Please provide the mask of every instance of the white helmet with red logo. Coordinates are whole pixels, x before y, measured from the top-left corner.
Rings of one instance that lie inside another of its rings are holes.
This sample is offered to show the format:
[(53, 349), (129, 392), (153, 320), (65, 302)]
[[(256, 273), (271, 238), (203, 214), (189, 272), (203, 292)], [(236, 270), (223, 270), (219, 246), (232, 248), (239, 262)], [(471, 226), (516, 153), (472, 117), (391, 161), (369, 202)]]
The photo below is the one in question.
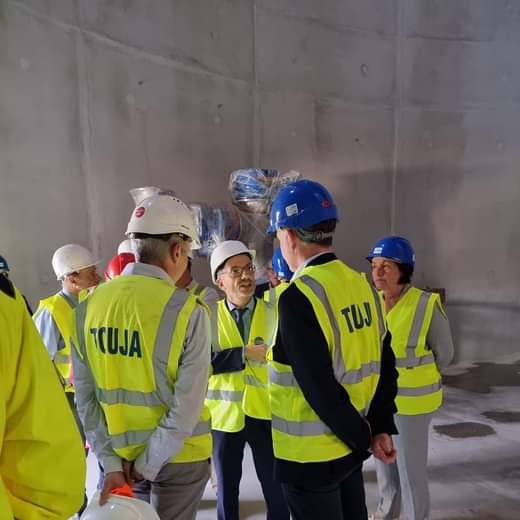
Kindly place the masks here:
[(111, 494), (107, 503), (102, 506), (99, 503), (99, 490), (93, 496), (88, 506), (81, 516), (81, 520), (160, 520), (160, 518), (151, 505), (144, 501), (139, 499)]
[(173, 233), (177, 233), (185, 235), (192, 240), (192, 249), (196, 249), (200, 248), (200, 244), (199, 237), (193, 213), (187, 205), (179, 199), (173, 196), (164, 194), (157, 194), (142, 200), (132, 213), (125, 235), (130, 236), (135, 233), (139, 234), (158, 235)]
[(67, 244), (56, 250), (52, 258), (52, 266), (58, 280), (62, 279), (67, 275), (75, 272), (79, 272), (80, 270), (100, 263), (99, 260), (96, 260), (90, 251), (81, 245), (73, 244)]

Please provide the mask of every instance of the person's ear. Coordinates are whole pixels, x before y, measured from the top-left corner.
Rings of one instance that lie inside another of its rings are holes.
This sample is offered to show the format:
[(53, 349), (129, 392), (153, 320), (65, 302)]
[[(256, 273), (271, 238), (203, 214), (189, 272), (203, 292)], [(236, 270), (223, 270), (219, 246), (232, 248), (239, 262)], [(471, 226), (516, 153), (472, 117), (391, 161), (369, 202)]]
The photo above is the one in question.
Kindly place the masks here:
[(295, 247), (298, 239), (297, 235), (295, 231), (291, 229), (287, 229), (286, 232), (286, 242), (291, 250), (294, 250)]
[(181, 242), (176, 242), (171, 244), (170, 249), (170, 256), (171, 260), (175, 263), (178, 263), (182, 254), (182, 246), (183, 246)]

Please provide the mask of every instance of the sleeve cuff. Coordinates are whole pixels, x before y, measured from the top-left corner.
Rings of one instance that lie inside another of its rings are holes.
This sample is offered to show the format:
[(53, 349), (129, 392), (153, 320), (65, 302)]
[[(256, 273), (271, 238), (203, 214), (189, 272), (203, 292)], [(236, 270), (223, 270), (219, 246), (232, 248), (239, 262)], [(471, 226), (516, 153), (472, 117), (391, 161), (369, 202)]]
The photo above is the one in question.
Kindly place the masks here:
[(105, 474), (108, 473), (123, 471), (122, 462), (120, 458), (116, 456), (108, 456), (103, 458), (102, 464)]
[(147, 465), (142, 454), (134, 461), (134, 466), (135, 470), (143, 476), (146, 480), (153, 481), (155, 480), (163, 465), (163, 464), (157, 465), (159, 464), (150, 464), (149, 462)]

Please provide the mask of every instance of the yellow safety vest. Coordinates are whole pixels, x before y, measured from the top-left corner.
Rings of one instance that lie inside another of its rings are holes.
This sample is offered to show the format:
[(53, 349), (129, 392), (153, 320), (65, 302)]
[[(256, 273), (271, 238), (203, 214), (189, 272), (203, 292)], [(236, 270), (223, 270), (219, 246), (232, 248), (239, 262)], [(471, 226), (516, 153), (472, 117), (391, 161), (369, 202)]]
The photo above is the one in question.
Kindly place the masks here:
[(289, 286), (289, 282), (281, 282), (280, 284), (265, 291), (264, 294), (264, 300), (275, 306), (277, 305), (277, 302), (282, 292)]
[(204, 298), (206, 295), (208, 291), (208, 287), (202, 285), (198, 283), (197, 283), (191, 288), (187, 291), (197, 296), (200, 300), (204, 300)]
[[(268, 391), (268, 375), (267, 364), (249, 360), (244, 357), (245, 370), (215, 375), (210, 376), (206, 402), (211, 414), (213, 429), (228, 432), (234, 432), (241, 431), (245, 424), (245, 415), (258, 419), (271, 420)], [(228, 309), (225, 300), (220, 300), (211, 312), (212, 330), (212, 352), (219, 352), (225, 349), (244, 346), (244, 342), (241, 336), (234, 318)], [(256, 299), (247, 345), (260, 344), (271, 344), (275, 325), (275, 312), (273, 307), (260, 299)]]
[[(336, 378), (348, 394), (353, 406), (364, 416), (367, 412), (379, 381), (382, 341), (385, 331), (384, 322), (378, 296), (368, 283), (363, 275), (351, 269), (339, 260), (334, 260), (323, 265), (305, 267), (293, 282), (310, 302), (326, 339)], [(335, 460), (351, 453), (351, 449), (331, 432), (307, 402), (293, 374), (291, 366), (274, 361), (271, 350), (269, 358), (269, 388), (272, 412), (272, 426), (274, 453), (277, 458), (302, 463)], [(312, 344), (305, 347), (312, 348)]]
[[(173, 404), (175, 382), (190, 318), (198, 302), (196, 297), (159, 279), (136, 275), (125, 275), (114, 279), (101, 286), (76, 308), (77, 341), (79, 346), (79, 355), (87, 358), (95, 381), (97, 399), (103, 410), (112, 447), (120, 457), (132, 461), (138, 457), (163, 416)], [(185, 439), (183, 448), (170, 462), (190, 462), (208, 459), (211, 453), (210, 419), (208, 409), (204, 406), (192, 436)]]
[(56, 354), (53, 361), (61, 377), (66, 392), (74, 392), (74, 388), (71, 382), (72, 365), (71, 358), (71, 346), (70, 339), (72, 334), (74, 323), (74, 319), (73, 314), (74, 308), (69, 300), (60, 293), (59, 293), (40, 301), (38, 308), (34, 316), (36, 317), (43, 309), (47, 309), (52, 316), (64, 341), (64, 345)]
[(392, 346), (396, 359), (396, 366), (399, 374), (396, 404), (399, 414), (410, 415), (429, 413), (439, 408), (442, 402), (443, 393), (441, 385), (441, 376), (437, 368), (432, 351), (427, 348), (426, 339), (431, 322), (435, 305), (444, 313), (438, 294), (426, 292), (411, 286), (402, 296), (392, 309), (386, 315), (386, 320), (392, 336)]
[(22, 295), (16, 289), (14, 298), (0, 289), (0, 516), (1, 520), (22, 519), (38, 519), (59, 520), (70, 517), (78, 511), (83, 501), (85, 485), (85, 453), (78, 429), (58, 378), (37, 330), (29, 315)]

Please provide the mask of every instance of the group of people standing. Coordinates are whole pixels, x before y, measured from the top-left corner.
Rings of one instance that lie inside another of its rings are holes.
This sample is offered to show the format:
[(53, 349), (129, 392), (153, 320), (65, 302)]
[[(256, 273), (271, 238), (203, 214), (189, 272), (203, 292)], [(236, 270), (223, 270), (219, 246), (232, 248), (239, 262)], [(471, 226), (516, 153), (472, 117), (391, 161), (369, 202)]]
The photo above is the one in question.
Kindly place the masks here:
[(332, 249), (339, 212), (330, 193), (318, 182), (299, 180), (284, 187), (273, 202), (268, 232), (277, 238), (280, 248), (273, 257), (273, 267), (286, 281), (259, 298), (255, 296), (255, 252), (239, 241), (223, 241), (213, 250), (210, 260), (211, 279), (220, 292), (198, 285), (191, 277), (192, 251), (200, 245), (191, 209), (174, 196), (158, 194), (143, 200), (132, 213), (127, 230), (133, 257), (115, 277), (100, 286), (94, 257), (81, 246), (68, 245), (52, 261), (63, 290), (41, 302), (33, 318), (56, 367), (79, 426), (104, 471), (99, 500), (102, 508), (113, 489), (130, 484), (136, 497), (151, 503), (161, 519), (194, 519), (213, 464), (216, 482), (218, 520), (239, 520), (239, 489), (245, 443), (249, 444), (266, 505), (268, 520), (368, 519), (361, 465), (371, 454), (375, 456), (380, 500), (372, 519), (428, 520), (430, 507), (426, 472), (429, 424), (443, 397), (439, 370), (449, 363), (454, 352), (449, 327), (439, 296), (411, 286), (416, 257), (408, 240), (389, 236), (375, 244), (369, 256), (373, 283), (341, 261)]

